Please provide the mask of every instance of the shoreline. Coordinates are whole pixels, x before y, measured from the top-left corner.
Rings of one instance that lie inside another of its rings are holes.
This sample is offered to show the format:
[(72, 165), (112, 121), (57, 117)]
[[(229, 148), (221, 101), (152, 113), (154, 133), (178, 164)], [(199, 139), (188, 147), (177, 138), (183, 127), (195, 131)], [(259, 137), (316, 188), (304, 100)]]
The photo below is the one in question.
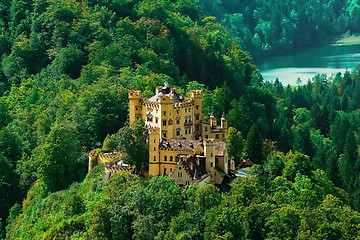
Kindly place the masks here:
[(329, 44), (333, 45), (351, 45), (360, 44), (360, 35), (352, 35), (350, 36), (346, 36), (340, 37), (334, 40), (336, 41), (333, 42)]

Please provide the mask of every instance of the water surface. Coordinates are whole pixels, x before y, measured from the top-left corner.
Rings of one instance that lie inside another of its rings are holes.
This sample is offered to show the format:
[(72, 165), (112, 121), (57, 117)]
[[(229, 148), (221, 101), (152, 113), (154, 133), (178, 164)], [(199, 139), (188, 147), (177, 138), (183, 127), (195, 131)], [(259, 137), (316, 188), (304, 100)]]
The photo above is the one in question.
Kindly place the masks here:
[(357, 65), (360, 64), (360, 44), (353, 44), (339, 45), (334, 44), (332, 45), (327, 45), (319, 47), (306, 49), (300, 52), (290, 54), (282, 56), (273, 57), (261, 60), (256, 63), (265, 81), (273, 81), (277, 78), (285, 85), (295, 85), (299, 76), (303, 84), (307, 83), (308, 79), (312, 79), (316, 74), (326, 74), (330, 77), (338, 72), (344, 73), (346, 70), (350, 70)]

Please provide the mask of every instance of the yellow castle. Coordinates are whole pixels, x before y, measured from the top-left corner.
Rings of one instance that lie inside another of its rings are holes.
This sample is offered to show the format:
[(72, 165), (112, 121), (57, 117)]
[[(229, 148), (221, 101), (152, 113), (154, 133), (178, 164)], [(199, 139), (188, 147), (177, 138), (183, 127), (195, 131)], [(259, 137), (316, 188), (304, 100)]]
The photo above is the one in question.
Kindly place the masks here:
[(176, 92), (176, 88), (170, 88), (166, 82), (164, 86), (156, 87), (156, 94), (150, 98), (141, 98), (141, 91), (129, 91), (129, 118), (130, 124), (137, 119), (143, 118), (149, 130), (149, 175), (162, 175), (171, 177), (180, 186), (193, 184), (204, 185), (211, 183), (217, 184), (221, 184), (228, 173), (228, 160), (226, 144), (227, 126), (227, 121), (223, 115), (220, 121), (220, 126), (217, 125), (217, 120), (212, 112), (208, 122), (204, 122), (204, 116), (202, 112), (202, 102), (203, 94), (201, 90), (190, 90), (190, 98), (185, 98)]

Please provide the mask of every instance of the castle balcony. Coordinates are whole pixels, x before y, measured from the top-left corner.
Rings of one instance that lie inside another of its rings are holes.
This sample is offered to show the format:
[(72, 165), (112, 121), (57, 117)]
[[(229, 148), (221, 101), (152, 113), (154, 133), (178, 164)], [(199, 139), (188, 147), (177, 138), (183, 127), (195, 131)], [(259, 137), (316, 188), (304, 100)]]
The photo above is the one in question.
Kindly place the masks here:
[(193, 122), (192, 121), (188, 121), (184, 123), (184, 126), (189, 126), (193, 125)]

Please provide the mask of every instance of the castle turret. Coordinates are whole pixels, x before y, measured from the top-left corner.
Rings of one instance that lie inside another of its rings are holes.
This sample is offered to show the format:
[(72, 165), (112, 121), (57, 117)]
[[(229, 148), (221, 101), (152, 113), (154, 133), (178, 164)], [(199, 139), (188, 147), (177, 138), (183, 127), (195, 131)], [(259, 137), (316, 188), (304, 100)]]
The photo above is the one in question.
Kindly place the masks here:
[(209, 123), (211, 128), (216, 128), (216, 124), (217, 124), (216, 118), (214, 114), (214, 112), (213, 110), (209, 118)]
[(141, 91), (134, 90), (130, 90), (129, 93), (129, 121), (130, 125), (136, 120), (142, 118), (141, 103)]
[(160, 129), (158, 128), (150, 128), (149, 131), (149, 174), (152, 175), (160, 175), (160, 164), (159, 147), (159, 143)]

